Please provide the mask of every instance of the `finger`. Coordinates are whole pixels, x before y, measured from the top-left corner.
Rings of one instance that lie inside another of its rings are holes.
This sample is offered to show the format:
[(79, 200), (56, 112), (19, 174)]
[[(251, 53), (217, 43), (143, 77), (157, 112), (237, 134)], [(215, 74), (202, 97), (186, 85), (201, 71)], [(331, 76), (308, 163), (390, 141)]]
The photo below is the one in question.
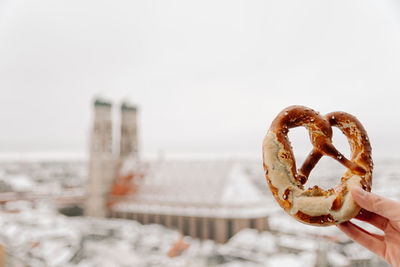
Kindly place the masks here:
[(382, 216), (372, 212), (365, 210), (363, 210), (354, 218), (365, 222), (367, 222), (371, 224), (379, 229), (383, 231), (385, 231), (389, 221), (388, 219)]
[(390, 220), (400, 220), (400, 212), (399, 214), (400, 207), (400, 203), (383, 197), (370, 192), (365, 191), (358, 187), (352, 187), (351, 190), (352, 196), (355, 201), (358, 205), (367, 210), (382, 216)]
[(385, 245), (383, 241), (383, 236), (378, 235), (370, 233), (369, 232), (350, 222), (346, 222), (339, 225), (337, 227), (352, 239), (357, 242), (361, 245), (380, 256), (384, 255), (383, 254), (384, 249)]

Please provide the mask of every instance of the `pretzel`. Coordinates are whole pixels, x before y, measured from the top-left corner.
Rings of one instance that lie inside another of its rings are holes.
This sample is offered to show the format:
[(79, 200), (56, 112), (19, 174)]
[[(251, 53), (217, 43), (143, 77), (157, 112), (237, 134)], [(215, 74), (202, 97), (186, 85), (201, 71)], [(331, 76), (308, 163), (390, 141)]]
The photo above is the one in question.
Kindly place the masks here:
[[(263, 163), (267, 182), (270, 189), (280, 206), (290, 215), (301, 222), (312, 225), (325, 226), (342, 223), (351, 219), (359, 213), (360, 208), (353, 200), (349, 191), (352, 186), (357, 186), (369, 191), (371, 190), (373, 162), (371, 156), (371, 148), (366, 131), (358, 120), (350, 114), (342, 112), (333, 112), (323, 116), (313, 110), (303, 106), (290, 106), (279, 113), (272, 123), (263, 142)], [(344, 165), (347, 169), (338, 185), (325, 191), (317, 186), (305, 190), (304, 186), (310, 173), (319, 160), (325, 155), (331, 157)], [(287, 135), (290, 128), (302, 126), (308, 129), (313, 148), (299, 170), (296, 170), (296, 164), (290, 142)], [(332, 126), (339, 128), (348, 139), (351, 151), (351, 159), (349, 160), (332, 145)]]

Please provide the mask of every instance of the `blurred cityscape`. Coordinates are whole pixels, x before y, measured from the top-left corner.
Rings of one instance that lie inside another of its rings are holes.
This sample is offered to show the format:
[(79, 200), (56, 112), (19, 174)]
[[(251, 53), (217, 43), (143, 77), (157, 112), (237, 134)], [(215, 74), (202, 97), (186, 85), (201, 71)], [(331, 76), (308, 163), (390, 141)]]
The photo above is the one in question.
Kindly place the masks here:
[[(153, 266), (220, 267), (258, 266), (355, 267), (388, 266), (383, 260), (351, 240), (336, 227), (318, 227), (302, 224), (284, 212), (274, 199), (265, 181), (262, 159), (262, 139), (276, 114), (286, 106), (304, 105), (323, 113), (344, 111), (357, 116), (367, 131), (373, 148), (373, 192), (400, 202), (400, 137), (400, 104), (400, 6), (399, 1), (362, 0), (350, 1), (245, 1), (241, 0), (177, 1), (57, 1), (51, 0), (29, 1), (0, 0), (0, 254), (0, 267), (149, 267)], [(323, 157), (313, 170), (305, 186), (317, 185), (325, 189), (335, 186), (346, 169), (331, 158)], [(300, 126), (289, 133), (298, 166), (312, 149), (307, 130)], [(334, 126), (333, 143), (344, 155), (349, 156), (348, 139)], [(374, 233), (382, 232), (364, 222), (351, 221)]]
[[(120, 107), (121, 124), (118, 139), (113, 141), (112, 103), (98, 99), (94, 103), (94, 117), (90, 140), (90, 157), (87, 161), (42, 161), (38, 160), (22, 161), (4, 161), (0, 163), (0, 244), (0, 266), (196, 266), (325, 266), (388, 266), (382, 260), (349, 239), (335, 227), (320, 228), (302, 224), (284, 213), (273, 198), (266, 185), (261, 162), (246, 160), (144, 160), (140, 158), (136, 123), (137, 107), (124, 102)], [(378, 158), (375, 163), (373, 191), (399, 201), (400, 195), (396, 189), (400, 182), (400, 172), (396, 167), (399, 161)], [(312, 181), (323, 187), (330, 187), (339, 180), (338, 167), (334, 161), (322, 161), (312, 176)]]

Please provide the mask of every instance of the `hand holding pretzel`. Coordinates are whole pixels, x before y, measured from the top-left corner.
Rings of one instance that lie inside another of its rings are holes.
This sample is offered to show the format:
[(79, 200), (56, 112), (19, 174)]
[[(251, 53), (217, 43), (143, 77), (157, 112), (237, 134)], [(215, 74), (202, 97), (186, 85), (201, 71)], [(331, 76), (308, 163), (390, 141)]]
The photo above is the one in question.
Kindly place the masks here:
[[(352, 187), (360, 187), (370, 192), (372, 177), (372, 169), (371, 148), (367, 134), (360, 122), (352, 115), (342, 112), (334, 112), (323, 116), (311, 109), (301, 106), (291, 106), (280, 112), (273, 122), (263, 142), (263, 159), (265, 174), (269, 187), (280, 206), (289, 214), (301, 222), (318, 226), (324, 226), (341, 223), (350, 219), (357, 215), (360, 208), (353, 200), (348, 190)], [(303, 187), (311, 171), (323, 155), (331, 157), (347, 167), (347, 171), (343, 176), (339, 185), (329, 190), (324, 190), (316, 186), (305, 190)], [(307, 127), (314, 148), (308, 156), (301, 168), (297, 171), (296, 164), (291, 146), (287, 136), (289, 129), (300, 126)], [(352, 158), (348, 159), (336, 149), (332, 143), (332, 126), (338, 127), (349, 140)]]
[(371, 233), (350, 222), (345, 222), (337, 226), (341, 230), (351, 238), (382, 258), (394, 267), (400, 267), (400, 261), (399, 253), (400, 249), (400, 203), (380, 196), (372, 193), (367, 192), (358, 188), (352, 188), (351, 192), (354, 199), (357, 203), (363, 209), (355, 218), (359, 220), (367, 222), (376, 227), (384, 232), (384, 235), (379, 235)]

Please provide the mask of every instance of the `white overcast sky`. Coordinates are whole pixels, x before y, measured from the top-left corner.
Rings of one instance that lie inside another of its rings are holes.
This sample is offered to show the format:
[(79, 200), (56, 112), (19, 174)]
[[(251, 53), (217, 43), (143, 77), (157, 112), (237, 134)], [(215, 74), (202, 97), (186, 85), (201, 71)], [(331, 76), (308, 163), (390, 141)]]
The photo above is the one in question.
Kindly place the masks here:
[(108, 98), (117, 103), (126, 98), (140, 107), (139, 126), (141, 151), (145, 153), (216, 153), (260, 155), (262, 140), (273, 118), (284, 107), (295, 104), (305, 105), (325, 113), (338, 110), (350, 112), (361, 120), (369, 134), (375, 154), (381, 156), (396, 156), (400, 147), (400, 6), (395, 0), (325, 1), (270, 1), (205, 0), (201, 1), (150, 1), (46, 0), (38, 1), (0, 0), (0, 153), (49, 151), (86, 152), (92, 113), (91, 102), (96, 95)]

